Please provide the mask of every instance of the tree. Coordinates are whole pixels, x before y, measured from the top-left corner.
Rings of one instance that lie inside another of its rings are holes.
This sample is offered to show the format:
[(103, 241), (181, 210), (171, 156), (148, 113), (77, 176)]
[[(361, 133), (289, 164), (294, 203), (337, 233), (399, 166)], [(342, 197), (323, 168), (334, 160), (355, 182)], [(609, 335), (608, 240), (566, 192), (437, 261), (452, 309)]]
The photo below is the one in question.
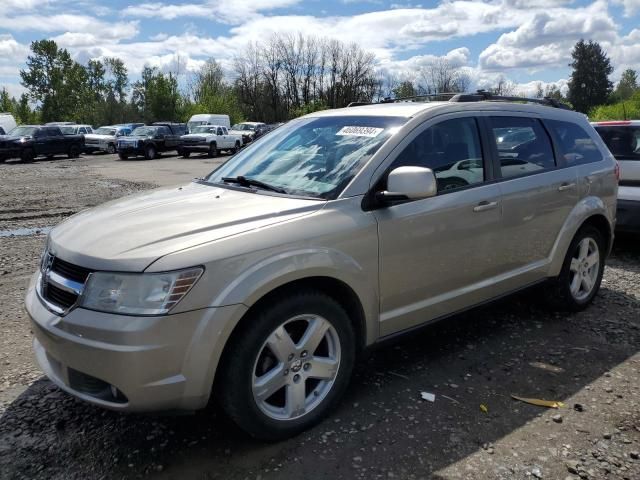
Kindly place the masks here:
[(437, 58), (424, 67), (420, 68), (420, 75), (424, 83), (423, 89), (429, 93), (459, 93), (467, 91), (471, 83), (470, 78), (463, 70), (454, 66), (447, 58)]
[(132, 102), (140, 113), (140, 117), (147, 123), (164, 120), (175, 120), (179, 119), (178, 109), (180, 108), (181, 97), (178, 91), (178, 85), (177, 80), (172, 73), (164, 74), (154, 67), (144, 66), (141, 76), (141, 79), (133, 84)]
[(568, 99), (576, 110), (586, 114), (595, 106), (607, 103), (613, 87), (612, 83), (608, 78), (613, 70), (609, 59), (598, 43), (593, 41), (586, 42), (581, 39), (574, 47), (572, 54), (573, 61), (570, 65), (573, 69), (568, 85), (569, 86)]
[(0, 91), (0, 112), (4, 112), (13, 113), (15, 106), (15, 99), (11, 98), (7, 89), (4, 86)]
[(393, 90), (394, 98), (402, 98), (411, 97), (417, 95), (416, 90), (412, 82), (406, 80), (402, 82), (397, 86)]
[(637, 77), (637, 73), (632, 69), (626, 69), (622, 74), (621, 78), (616, 88), (614, 96), (615, 96), (615, 99), (619, 101), (626, 100), (632, 97), (634, 93), (638, 90)]
[(495, 86), (489, 89), (490, 93), (501, 96), (511, 96), (516, 95), (517, 85), (502, 75), (500, 75)]
[(84, 98), (87, 88), (88, 77), (86, 69), (74, 61), (66, 49), (59, 49), (54, 40), (40, 40), (32, 42), (31, 47), (32, 54), (28, 56), (26, 63), (26, 69), (20, 71), (22, 85), (28, 89), (30, 98), (41, 103), (42, 118), (44, 122), (56, 120), (76, 120), (77, 116), (83, 114)]

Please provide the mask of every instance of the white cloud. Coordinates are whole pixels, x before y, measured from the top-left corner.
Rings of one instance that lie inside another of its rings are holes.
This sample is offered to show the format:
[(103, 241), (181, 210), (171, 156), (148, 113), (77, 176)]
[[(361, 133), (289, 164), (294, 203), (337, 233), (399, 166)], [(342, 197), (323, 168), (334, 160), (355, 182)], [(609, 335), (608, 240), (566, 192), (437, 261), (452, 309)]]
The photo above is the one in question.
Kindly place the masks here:
[(621, 5), (624, 7), (625, 16), (629, 17), (633, 16), (639, 12), (640, 12), (640, 0), (613, 0), (613, 3)]
[(192, 17), (207, 18), (221, 22), (234, 24), (241, 23), (249, 18), (255, 17), (260, 12), (264, 12), (292, 6), (296, 4), (301, 0), (211, 0), (203, 3), (193, 4), (169, 4), (158, 2), (143, 3), (127, 7), (121, 14), (126, 17), (159, 18), (165, 20), (173, 20), (179, 17)]
[(563, 66), (569, 62), (571, 50), (578, 39), (583, 38), (612, 43), (616, 41), (616, 25), (608, 13), (606, 3), (598, 1), (586, 8), (556, 9), (546, 12), (538, 12), (515, 30), (501, 35), (496, 43), (489, 46), (480, 54), (479, 61), (481, 68), (489, 70), (502, 70), (516, 68), (541, 69), (550, 66), (554, 67)]

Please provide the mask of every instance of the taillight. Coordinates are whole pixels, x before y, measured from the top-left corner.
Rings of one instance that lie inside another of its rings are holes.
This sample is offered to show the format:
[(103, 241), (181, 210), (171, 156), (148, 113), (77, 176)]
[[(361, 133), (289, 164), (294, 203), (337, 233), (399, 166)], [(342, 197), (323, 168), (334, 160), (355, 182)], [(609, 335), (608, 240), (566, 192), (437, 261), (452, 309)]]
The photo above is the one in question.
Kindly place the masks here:
[(614, 170), (616, 179), (619, 183), (620, 177), (620, 168), (619, 163), (617, 160), (615, 163), (615, 168)]

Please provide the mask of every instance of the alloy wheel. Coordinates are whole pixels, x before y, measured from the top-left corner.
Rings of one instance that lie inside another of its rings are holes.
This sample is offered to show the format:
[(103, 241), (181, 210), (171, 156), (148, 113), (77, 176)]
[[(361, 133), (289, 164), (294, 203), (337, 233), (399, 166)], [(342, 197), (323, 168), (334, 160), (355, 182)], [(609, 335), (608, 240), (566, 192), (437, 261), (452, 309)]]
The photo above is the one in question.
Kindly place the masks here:
[(590, 237), (584, 237), (578, 244), (575, 252), (570, 264), (569, 271), (570, 291), (572, 295), (576, 300), (581, 301), (589, 297), (595, 286), (598, 277), (600, 265), (600, 255), (598, 245), (594, 239)]
[(307, 314), (296, 316), (286, 321), (271, 333), (260, 349), (253, 368), (252, 393), (257, 406), (265, 415), (275, 420), (294, 420), (307, 414), (319, 405), (326, 397), (332, 388), (339, 370), (341, 357), (340, 341), (336, 330), (329, 321), (318, 315)]

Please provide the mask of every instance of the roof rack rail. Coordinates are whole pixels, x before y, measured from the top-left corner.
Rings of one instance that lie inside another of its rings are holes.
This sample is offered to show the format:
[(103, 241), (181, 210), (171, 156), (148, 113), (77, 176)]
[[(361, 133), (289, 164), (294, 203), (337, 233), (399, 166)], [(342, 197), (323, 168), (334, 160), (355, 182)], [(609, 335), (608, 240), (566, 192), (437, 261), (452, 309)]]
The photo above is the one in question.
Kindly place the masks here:
[(552, 107), (569, 110), (573, 110), (569, 106), (555, 99), (548, 97), (540, 98), (536, 98), (513, 96), (506, 96), (493, 94), (484, 90), (477, 90), (476, 93), (466, 94), (458, 94), (449, 99), (450, 102), (472, 102), (485, 101), (522, 102), (539, 104)]
[(406, 102), (413, 101), (421, 99), (431, 99), (434, 97), (445, 97), (452, 98), (459, 93), (446, 92), (441, 93), (425, 94), (404, 97), (400, 97), (396, 98), (386, 97), (376, 102), (352, 102), (347, 105), (347, 107), (352, 107), (368, 105), (379, 104), (393, 103)]

